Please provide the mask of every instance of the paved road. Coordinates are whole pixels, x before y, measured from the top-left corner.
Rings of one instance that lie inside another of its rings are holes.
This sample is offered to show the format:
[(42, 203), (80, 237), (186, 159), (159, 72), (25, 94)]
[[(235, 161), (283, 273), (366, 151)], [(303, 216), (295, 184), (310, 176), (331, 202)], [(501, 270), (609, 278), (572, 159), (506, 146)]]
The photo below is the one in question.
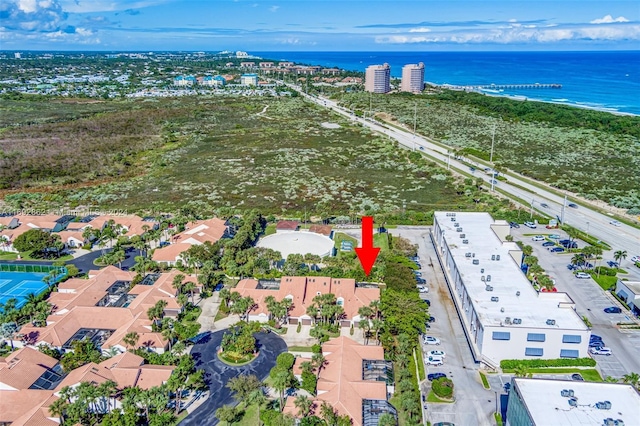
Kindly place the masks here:
[[(76, 258), (66, 261), (65, 264), (72, 264), (76, 266), (81, 274), (87, 273), (91, 270), (102, 269), (93, 263), (98, 257), (102, 256), (103, 252), (102, 250), (97, 250)], [(121, 266), (123, 270), (128, 270), (134, 266), (135, 262), (134, 258), (138, 255), (138, 251), (132, 248), (129, 248), (125, 251), (126, 257)], [(36, 264), (50, 265), (54, 262), (50, 260), (35, 261), (15, 260), (10, 260), (8, 261), (2, 261), (2, 263)], [(110, 252), (112, 249), (108, 248), (103, 251), (106, 253)]]
[[(564, 222), (569, 224), (615, 246), (615, 250), (625, 250), (629, 253), (629, 257), (640, 254), (640, 230), (623, 224), (619, 228), (609, 224), (611, 217), (584, 206), (575, 209), (565, 206), (565, 199), (549, 191), (530, 184), (516, 175), (510, 173), (507, 180), (519, 186), (514, 186), (506, 182), (498, 182), (497, 186), (502, 190), (531, 204), (535, 209), (547, 214), (561, 216), (564, 209)], [(469, 166), (449, 155), (447, 149), (435, 144), (428, 139), (375, 121), (358, 117), (352, 114), (348, 109), (338, 106), (337, 102), (324, 98), (316, 97), (302, 94), (308, 99), (314, 102), (373, 130), (391, 137), (409, 149), (419, 150), (428, 156), (442, 161), (448, 164), (451, 169), (458, 172), (470, 173)], [(490, 186), (490, 175), (477, 170), (474, 174), (485, 181)], [(302, 89), (298, 86), (287, 84), (302, 93)], [(548, 208), (540, 207), (541, 202), (547, 204)]]
[[(592, 324), (592, 333), (602, 337), (607, 347), (612, 348), (613, 356), (594, 356), (602, 375), (619, 378), (628, 373), (640, 371), (640, 332), (634, 329), (624, 333), (620, 332), (616, 326), (617, 322), (630, 322), (629, 314), (617, 300), (602, 290), (598, 284), (592, 279), (577, 279), (566, 266), (570, 263), (572, 255), (551, 253), (539, 242), (531, 241), (531, 236), (523, 236), (524, 233), (529, 234), (537, 231), (543, 235), (551, 232), (545, 229), (532, 230), (523, 227), (519, 229), (512, 229), (511, 232), (515, 239), (519, 239), (533, 247), (535, 256), (539, 258), (539, 263), (556, 282), (556, 286), (559, 291), (568, 293), (576, 304), (576, 310), (579, 315), (585, 315)], [(603, 309), (612, 306), (617, 306), (623, 308), (623, 313), (617, 314), (606, 314)], [(610, 258), (612, 254), (604, 254), (604, 260)], [(553, 232), (565, 236), (564, 232), (555, 230)], [(630, 275), (630, 279), (635, 279), (635, 275)], [(579, 246), (584, 245), (579, 241)]]
[[(459, 318), (456, 312), (429, 236), (429, 227), (400, 227), (390, 230), (391, 234), (403, 236), (419, 246), (418, 253), (422, 267), (421, 271), (428, 284), (429, 293), (421, 293), (421, 298), (430, 300), (431, 305), (429, 311), (436, 319), (427, 332), (428, 335), (438, 337), (441, 341), (441, 345), (421, 345), (424, 353), (433, 350), (442, 350), (446, 352), (445, 365), (438, 367), (425, 367), (425, 373), (443, 372), (455, 382), (455, 403), (428, 403), (425, 414), (432, 423), (449, 421), (457, 425), (493, 425), (494, 421), (492, 416), (495, 409), (495, 394), (493, 390), (485, 390), (481, 383), (477, 365), (474, 361)], [(429, 393), (431, 385), (426, 379), (421, 385), (421, 391), (425, 396)]]
[(267, 377), (271, 368), (275, 365), (277, 356), (287, 350), (285, 342), (279, 337), (272, 333), (255, 333), (260, 354), (252, 363), (241, 367), (232, 367), (220, 361), (216, 355), (217, 349), (221, 342), (224, 330), (210, 334), (205, 341), (194, 346), (191, 352), (196, 362), (196, 368), (205, 370), (205, 379), (210, 391), (208, 399), (193, 412), (186, 417), (180, 424), (186, 426), (215, 425), (219, 423), (214, 415), (216, 410), (224, 405), (236, 405), (230, 390), (224, 386), (232, 378), (242, 374), (255, 374), (261, 381)]

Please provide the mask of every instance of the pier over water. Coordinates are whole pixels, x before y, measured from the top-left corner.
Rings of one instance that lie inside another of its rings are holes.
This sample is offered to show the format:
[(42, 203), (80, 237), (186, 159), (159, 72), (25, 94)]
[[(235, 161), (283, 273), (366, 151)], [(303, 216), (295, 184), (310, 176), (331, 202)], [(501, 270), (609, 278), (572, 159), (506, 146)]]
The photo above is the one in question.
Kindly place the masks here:
[(450, 88), (456, 90), (484, 90), (489, 89), (489, 90), (512, 89), (561, 89), (563, 84), (553, 83), (526, 83), (524, 84), (496, 84), (464, 85), (451, 85), (445, 84), (444, 87)]

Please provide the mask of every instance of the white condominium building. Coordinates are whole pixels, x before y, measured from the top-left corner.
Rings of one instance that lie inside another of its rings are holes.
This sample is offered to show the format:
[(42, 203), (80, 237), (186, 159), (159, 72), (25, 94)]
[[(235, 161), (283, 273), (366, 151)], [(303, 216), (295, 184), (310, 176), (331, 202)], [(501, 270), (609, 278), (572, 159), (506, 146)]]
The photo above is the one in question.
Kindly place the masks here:
[(408, 64), (403, 67), (402, 74), (401, 91), (406, 92), (419, 93), (423, 91), (424, 87), (424, 63), (420, 62), (419, 64)]
[(457, 310), (463, 322), (463, 327), (476, 361), (495, 367), (504, 359), (573, 358), (587, 357), (590, 331), (576, 312), (574, 302), (566, 293), (544, 292), (536, 291), (521, 270), (522, 252), (516, 243), (505, 241), (511, 230), (507, 221), (496, 221), (487, 213), (436, 212), (434, 216), (433, 238)]
[(388, 63), (381, 65), (372, 65), (367, 67), (365, 75), (365, 90), (374, 93), (386, 93), (390, 91), (390, 67)]

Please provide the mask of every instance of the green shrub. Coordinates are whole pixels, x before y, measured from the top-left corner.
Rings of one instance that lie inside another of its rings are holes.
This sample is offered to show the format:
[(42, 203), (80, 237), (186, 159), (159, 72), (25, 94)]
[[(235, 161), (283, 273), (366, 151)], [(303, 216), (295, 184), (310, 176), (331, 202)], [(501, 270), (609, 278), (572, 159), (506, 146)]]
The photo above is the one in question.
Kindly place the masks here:
[(295, 357), (293, 354), (286, 352), (279, 354), (276, 360), (276, 365), (281, 368), (285, 370), (290, 370), (293, 366), (295, 362)]
[(303, 371), (301, 375), (301, 383), (300, 387), (305, 390), (309, 392), (311, 395), (315, 395), (316, 391), (317, 381), (316, 375), (311, 372), (307, 371)]
[(543, 359), (521, 360), (502, 360), (500, 363), (500, 367), (504, 370), (514, 370), (519, 364), (529, 368), (565, 367), (580, 366), (589, 367), (593, 367), (596, 365), (596, 361), (591, 358), (577, 358), (575, 359), (565, 358), (559, 359)]
[(312, 347), (312, 353), (317, 354), (318, 354), (322, 353), (322, 349), (321, 345), (317, 344), (314, 344)]
[(618, 270), (602, 266), (599, 266), (594, 269), (596, 275), (598, 274), (602, 275), (611, 276), (616, 276)]
[(299, 320), (296, 330), (296, 332), (299, 333), (301, 332), (301, 327), (302, 325), (300, 321)]
[(437, 396), (443, 398), (448, 398), (450, 399), (453, 395), (454, 385), (452, 381), (448, 378), (441, 378), (436, 380), (432, 384), (432, 389)]

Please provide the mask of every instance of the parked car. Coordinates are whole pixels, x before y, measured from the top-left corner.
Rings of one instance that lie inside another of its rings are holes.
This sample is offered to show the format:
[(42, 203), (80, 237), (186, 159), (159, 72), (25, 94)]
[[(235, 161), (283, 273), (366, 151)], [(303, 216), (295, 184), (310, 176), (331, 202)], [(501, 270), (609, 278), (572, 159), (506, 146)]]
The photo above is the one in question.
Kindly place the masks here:
[(592, 340), (598, 340), (602, 341), (602, 337), (598, 335), (592, 334), (590, 336), (591, 341)]
[(565, 242), (561, 242), (561, 246), (562, 245), (566, 248), (573, 249), (578, 248), (578, 246), (576, 242), (574, 241), (567, 241)]
[(218, 292), (222, 290), (224, 287), (224, 283), (219, 283), (215, 286), (214, 291)]
[(160, 242), (159, 246), (160, 248), (170, 245), (170, 242), (166, 241), (161, 241), (163, 242)]
[(578, 207), (578, 205), (574, 203), (568, 203), (568, 207), (575, 208), (577, 209)]
[(602, 347), (598, 348), (590, 348), (588, 352), (594, 355), (604, 355), (608, 356), (612, 355), (612, 352), (610, 348), (604, 347)]
[(609, 222), (610, 224), (614, 226), (619, 227), (621, 226), (621, 222), (620, 222), (616, 220), (613, 220)]
[(583, 279), (588, 279), (592, 277), (588, 274), (584, 272), (577, 272), (575, 275), (576, 278)]
[(438, 357), (446, 358), (446, 354), (444, 351), (438, 350), (432, 350), (427, 353), (427, 356), (440, 356)]
[(445, 373), (432, 373), (427, 375), (427, 377), (429, 381), (433, 381), (441, 378), (445, 378), (447, 377)]
[(595, 341), (590, 341), (589, 344), (589, 348), (601, 348), (605, 346), (603, 341), (601, 340), (597, 341), (597, 340)]
[(416, 280), (417, 284), (426, 284), (426, 280), (422, 278), (418, 277), (416, 277)]
[(418, 262), (414, 262), (415, 266), (416, 264), (417, 269), (422, 269), (422, 267), (420, 263)]
[(421, 277), (422, 275), (423, 274), (419, 271), (414, 270), (414, 272), (413, 270), (414, 274), (418, 277)]
[(424, 359), (426, 365), (431, 366), (440, 366), (444, 364), (444, 361), (442, 357), (433, 356), (429, 356)]
[(419, 262), (420, 259), (419, 256), (413, 256), (415, 257), (410, 257), (410, 261), (411, 260), (414, 262)]
[(575, 270), (579, 268), (577, 266), (572, 264), (568, 264), (567, 267), (567, 269), (571, 270)]
[(550, 241), (547, 241), (542, 244), (543, 247), (550, 247), (555, 246), (555, 243)]
[(421, 285), (420, 285), (417, 287), (420, 293), (428, 293), (429, 291), (428, 287)]
[(511, 388), (511, 384), (512, 383), (509, 382), (505, 383), (503, 387), (506, 393), (509, 393)]
[(429, 306), (431, 306), (430, 300), (426, 299), (424, 299), (424, 302)]
[(629, 260), (633, 263), (640, 262), (640, 256), (634, 256)]
[(432, 323), (436, 322), (436, 318), (434, 316), (430, 315), (428, 321), (428, 323)]
[(533, 237), (532, 236), (532, 241), (536, 241), (536, 242), (540, 241), (544, 241), (545, 239), (545, 237), (541, 235), (537, 235)]
[(565, 251), (565, 249), (561, 247), (552, 247), (554, 248), (550, 248), (550, 252), (556, 253), (560, 253)]
[(571, 375), (571, 379), (575, 381), (584, 381), (584, 379), (581, 374), (577, 373)]
[(552, 234), (548, 235), (548, 238), (556, 240), (559, 240), (561, 238), (560, 235), (556, 234)]
[(520, 225), (518, 223), (514, 222), (509, 222), (510, 227), (513, 228), (520, 228)]
[(619, 263), (615, 261), (609, 261), (608, 260), (607, 265), (612, 268), (617, 268), (619, 267)]
[(537, 225), (533, 222), (524, 222), (524, 225), (532, 229), (538, 228), (537, 227)]
[(435, 337), (431, 336), (425, 336), (423, 337), (423, 341), (425, 344), (429, 344), (440, 345), (441, 343), (439, 339)]
[(604, 309), (604, 312), (607, 313), (621, 313), (622, 311), (622, 309), (618, 307), (614, 306), (613, 307), (609, 307)]
[(549, 205), (545, 203), (541, 203), (541, 205), (540, 203), (541, 207), (545, 208), (549, 208)]

